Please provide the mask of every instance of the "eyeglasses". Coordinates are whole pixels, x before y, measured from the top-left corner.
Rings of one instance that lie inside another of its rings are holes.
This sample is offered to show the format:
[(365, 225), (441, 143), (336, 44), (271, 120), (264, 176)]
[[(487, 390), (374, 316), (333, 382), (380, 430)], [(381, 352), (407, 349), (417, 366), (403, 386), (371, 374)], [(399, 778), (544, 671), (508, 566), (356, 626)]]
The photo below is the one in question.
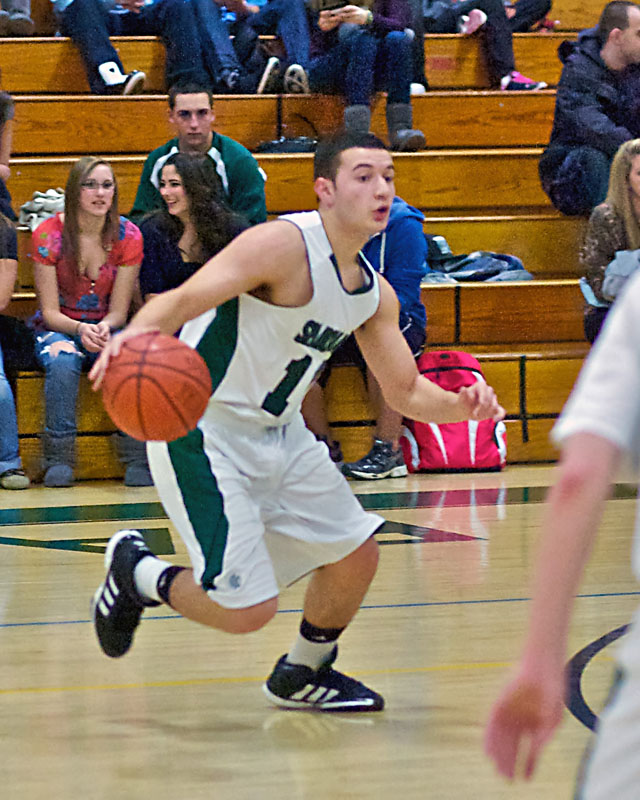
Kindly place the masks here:
[(81, 186), (91, 191), (97, 191), (101, 187), (104, 191), (108, 191), (113, 190), (115, 186), (115, 182), (111, 180), (107, 180), (100, 182), (94, 179), (90, 179), (82, 182)]

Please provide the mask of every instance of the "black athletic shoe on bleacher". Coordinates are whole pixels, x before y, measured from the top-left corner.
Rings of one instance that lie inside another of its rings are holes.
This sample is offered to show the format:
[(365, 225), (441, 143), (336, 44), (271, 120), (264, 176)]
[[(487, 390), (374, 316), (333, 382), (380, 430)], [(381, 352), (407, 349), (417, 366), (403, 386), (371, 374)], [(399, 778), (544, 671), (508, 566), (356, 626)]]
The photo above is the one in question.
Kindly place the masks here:
[(279, 659), (271, 675), (263, 686), (263, 690), (271, 702), (283, 708), (300, 710), (307, 709), (328, 712), (354, 712), (379, 711), (384, 708), (384, 698), (360, 682), (333, 669), (332, 665), (337, 656), (337, 645), (328, 660), (316, 671), (304, 665), (289, 664), (286, 660), (286, 654)]
[(137, 592), (134, 582), (134, 568), (143, 557), (154, 555), (147, 546), (141, 534), (133, 530), (124, 530), (115, 534), (110, 540), (105, 553), (105, 564), (107, 571), (104, 582), (95, 593), (92, 603), (92, 612), (95, 630), (100, 646), (107, 656), (114, 658), (121, 657), (129, 650), (143, 611), (146, 606), (158, 606), (158, 602), (145, 599)]

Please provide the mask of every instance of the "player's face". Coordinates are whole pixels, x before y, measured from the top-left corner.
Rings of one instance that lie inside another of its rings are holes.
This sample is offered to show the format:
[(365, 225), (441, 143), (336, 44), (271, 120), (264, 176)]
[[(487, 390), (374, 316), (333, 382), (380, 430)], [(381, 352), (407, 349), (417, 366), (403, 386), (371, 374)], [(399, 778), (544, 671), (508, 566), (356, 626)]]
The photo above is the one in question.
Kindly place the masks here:
[(362, 228), (363, 233), (372, 235), (384, 229), (387, 223), (391, 205), (395, 192), (393, 163), (389, 152), (382, 149), (352, 148), (342, 152), (335, 180), (333, 181), (334, 193), (333, 198), (335, 210), (355, 227)]
[(161, 172), (161, 178), (159, 184), (159, 191), (167, 207), (169, 213), (178, 217), (183, 218), (188, 216), (189, 210), (188, 201), (181, 178), (174, 165), (171, 164), (164, 167)]
[(627, 65), (640, 63), (640, 9), (633, 7), (628, 7), (628, 27), (621, 32), (618, 42), (623, 58)]
[(629, 184), (629, 188), (632, 198), (636, 200), (640, 200), (640, 155), (636, 155), (631, 162), (631, 167), (628, 180)]
[(115, 185), (113, 173), (108, 166), (100, 164), (88, 173), (82, 182), (79, 203), (80, 209), (91, 216), (106, 216), (113, 203)]
[(178, 94), (175, 99), (175, 107), (169, 111), (169, 120), (176, 127), (181, 151), (186, 152), (206, 152), (209, 146), (214, 116), (207, 93), (197, 93), (195, 94)]

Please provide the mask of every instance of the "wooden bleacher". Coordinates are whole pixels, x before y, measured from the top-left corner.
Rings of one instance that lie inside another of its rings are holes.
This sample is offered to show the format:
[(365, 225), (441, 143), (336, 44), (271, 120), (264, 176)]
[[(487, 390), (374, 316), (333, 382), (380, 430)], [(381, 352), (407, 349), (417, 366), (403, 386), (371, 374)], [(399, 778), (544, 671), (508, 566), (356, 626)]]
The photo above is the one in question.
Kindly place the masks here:
[[(584, 227), (583, 221), (560, 216), (550, 205), (539, 184), (536, 165), (551, 128), (556, 91), (508, 94), (490, 90), (479, 37), (429, 36), (425, 38), (425, 63), (433, 91), (414, 99), (414, 123), (425, 131), (429, 147), (424, 153), (396, 155), (398, 193), (425, 212), (427, 231), (444, 235), (456, 253), (484, 249), (517, 254), (537, 279), (530, 283), (438, 285), (424, 288), (430, 347), (467, 349), (477, 355), (508, 412), (509, 461), (544, 461), (555, 457), (546, 436), (568, 393), (587, 349), (582, 335), (582, 302), (578, 287), (577, 252)], [(1, 86), (15, 95), (16, 103), (11, 189), (16, 207), (32, 197), (33, 190), (64, 185), (70, 165), (82, 153), (99, 153), (110, 160), (118, 177), (123, 211), (131, 206), (146, 153), (171, 136), (163, 90), (164, 47), (152, 36), (114, 39), (125, 65), (146, 71), (148, 94), (134, 98), (91, 97), (79, 57), (69, 39), (49, 37), (55, 28), (48, 1), (33, 0), (40, 39), (0, 39)], [(265, 96), (215, 98), (216, 129), (250, 147), (277, 136), (316, 135), (335, 129), (342, 117), (342, 103), (335, 97)], [(348, 459), (357, 458), (368, 448), (373, 417), (357, 370), (340, 368), (329, 382), (330, 418)], [(596, 20), (599, 12), (564, 0), (551, 13), (568, 33), (515, 35), (514, 46), (519, 70), (554, 85), (559, 77), (558, 43)], [(78, 476), (82, 478), (115, 477), (122, 473), (108, 438), (113, 428), (98, 399), (83, 381), (79, 406)], [(315, 207), (311, 185), (312, 159), (309, 155), (262, 155), (257, 158), (267, 174), (267, 204), (270, 215)], [(42, 375), (20, 374), (16, 389), (22, 454), (28, 471), (36, 472), (42, 423)], [(28, 232), (19, 232), (20, 274), (9, 312), (26, 317), (35, 307)], [(373, 108), (372, 129), (385, 136), (384, 106), (379, 101)]]

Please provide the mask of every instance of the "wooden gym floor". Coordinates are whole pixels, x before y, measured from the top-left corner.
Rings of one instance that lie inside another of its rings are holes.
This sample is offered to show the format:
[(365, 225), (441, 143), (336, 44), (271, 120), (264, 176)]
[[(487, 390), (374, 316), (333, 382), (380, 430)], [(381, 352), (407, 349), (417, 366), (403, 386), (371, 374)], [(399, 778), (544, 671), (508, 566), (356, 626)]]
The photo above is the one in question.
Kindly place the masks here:
[[(185, 551), (164, 515), (152, 489), (128, 490), (112, 482), (83, 483), (68, 491), (38, 488), (25, 492), (0, 492), (0, 720), (2, 800), (228, 800), (363, 798), (435, 798), (439, 800), (571, 798), (575, 770), (590, 732), (568, 711), (562, 729), (546, 753), (534, 784), (511, 786), (497, 777), (481, 751), (481, 735), (488, 708), (517, 653), (527, 613), (528, 584), (544, 494), (553, 473), (550, 467), (509, 468), (503, 474), (428, 476), (352, 485), (369, 507), (385, 515), (380, 570), (357, 620), (343, 637), (338, 665), (383, 693), (388, 707), (382, 714), (353, 716), (281, 711), (268, 706), (259, 686), (277, 658), (286, 650), (297, 627), (303, 586), (282, 592), (280, 613), (265, 630), (243, 637), (232, 637), (195, 626), (165, 608), (148, 611), (131, 653), (117, 662), (105, 658), (98, 648), (89, 619), (89, 599), (103, 576), (102, 554), (106, 540), (117, 528), (143, 527), (155, 551), (187, 564)], [(599, 541), (577, 603), (569, 656), (605, 636), (599, 653), (576, 660), (585, 704), (577, 712), (583, 720), (600, 709), (611, 677), (614, 632), (629, 620), (640, 593), (629, 568), (635, 488), (621, 481), (607, 507)]]

